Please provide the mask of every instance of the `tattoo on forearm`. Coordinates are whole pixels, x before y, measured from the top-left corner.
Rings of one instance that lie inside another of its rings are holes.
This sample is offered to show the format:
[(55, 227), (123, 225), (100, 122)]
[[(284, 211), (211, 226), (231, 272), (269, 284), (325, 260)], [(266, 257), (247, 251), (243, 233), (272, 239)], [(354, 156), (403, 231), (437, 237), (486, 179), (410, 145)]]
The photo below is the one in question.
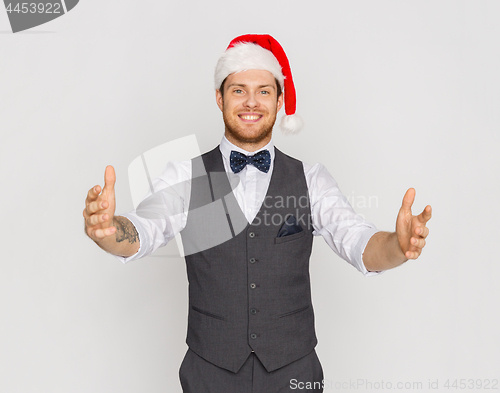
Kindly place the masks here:
[(123, 217), (119, 216), (115, 216), (113, 219), (113, 226), (115, 226), (117, 230), (116, 233), (116, 241), (121, 242), (127, 239), (131, 245), (132, 244), (139, 240), (137, 231), (134, 225), (127, 219)]

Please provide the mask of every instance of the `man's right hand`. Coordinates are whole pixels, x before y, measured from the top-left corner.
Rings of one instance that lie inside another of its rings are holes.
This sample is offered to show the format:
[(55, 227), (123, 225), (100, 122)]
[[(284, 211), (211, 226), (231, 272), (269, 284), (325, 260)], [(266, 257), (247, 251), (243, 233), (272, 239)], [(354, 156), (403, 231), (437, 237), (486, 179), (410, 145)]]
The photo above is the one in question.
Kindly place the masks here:
[(101, 187), (97, 185), (90, 189), (87, 196), (85, 209), (83, 211), (83, 215), (85, 219), (85, 232), (91, 239), (97, 242), (116, 233), (116, 227), (112, 225), (115, 211), (115, 194), (114, 187), (116, 179), (115, 172), (113, 166), (107, 165), (105, 172), (105, 183), (101, 193)]

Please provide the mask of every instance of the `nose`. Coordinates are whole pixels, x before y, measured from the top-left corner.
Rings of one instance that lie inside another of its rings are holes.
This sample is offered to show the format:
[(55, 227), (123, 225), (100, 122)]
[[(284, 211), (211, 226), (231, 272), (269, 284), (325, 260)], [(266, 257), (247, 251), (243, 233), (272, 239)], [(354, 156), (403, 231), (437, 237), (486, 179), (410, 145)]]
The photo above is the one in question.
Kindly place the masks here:
[(259, 106), (259, 101), (258, 101), (255, 93), (251, 92), (247, 94), (246, 99), (244, 103), (244, 106), (250, 109), (251, 109), (255, 108)]

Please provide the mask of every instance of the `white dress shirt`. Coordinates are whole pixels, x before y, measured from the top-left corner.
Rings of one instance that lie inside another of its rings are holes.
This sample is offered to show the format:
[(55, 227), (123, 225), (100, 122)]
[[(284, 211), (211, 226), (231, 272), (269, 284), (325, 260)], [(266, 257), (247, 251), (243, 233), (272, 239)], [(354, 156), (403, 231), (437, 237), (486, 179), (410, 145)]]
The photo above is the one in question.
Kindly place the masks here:
[[(356, 213), (338, 187), (337, 183), (324, 166), (318, 163), (313, 166), (303, 163), (305, 176), (309, 194), (312, 217), (313, 235), (321, 235), (336, 254), (355, 267), (367, 277), (381, 272), (368, 272), (362, 260), (362, 255), (369, 240), (378, 230), (374, 225)], [(176, 185), (175, 189), (178, 195), (183, 212), (160, 219), (146, 219), (141, 217), (134, 211), (123, 215), (133, 223), (139, 235), (140, 247), (137, 253), (129, 257), (115, 256), (124, 263), (149, 255), (175, 237), (186, 226), (191, 190), (191, 178), (192, 174), (191, 161), (168, 162), (162, 174), (152, 182), (154, 192)], [(233, 192), (238, 203), (250, 224), (258, 213), (267, 193), (273, 171), (275, 154), (273, 140), (258, 151), (268, 149), (272, 158), (270, 169), (266, 174), (252, 165), (248, 165), (237, 174), (241, 180)], [(231, 172), (229, 161), (231, 151), (235, 150), (247, 155), (252, 155), (258, 152), (248, 152), (236, 146), (223, 137), (220, 147), (226, 172)], [(144, 199), (151, 195), (150, 190)]]

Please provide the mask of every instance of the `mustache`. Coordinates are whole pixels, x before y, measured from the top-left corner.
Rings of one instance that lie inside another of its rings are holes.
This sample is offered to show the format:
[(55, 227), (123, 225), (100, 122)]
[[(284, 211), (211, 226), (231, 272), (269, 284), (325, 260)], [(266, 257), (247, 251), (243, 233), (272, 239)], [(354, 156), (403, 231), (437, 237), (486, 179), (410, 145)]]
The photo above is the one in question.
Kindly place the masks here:
[(241, 113), (265, 113), (269, 112), (267, 110), (259, 109), (253, 109), (245, 108), (243, 109), (237, 109), (236, 112)]

